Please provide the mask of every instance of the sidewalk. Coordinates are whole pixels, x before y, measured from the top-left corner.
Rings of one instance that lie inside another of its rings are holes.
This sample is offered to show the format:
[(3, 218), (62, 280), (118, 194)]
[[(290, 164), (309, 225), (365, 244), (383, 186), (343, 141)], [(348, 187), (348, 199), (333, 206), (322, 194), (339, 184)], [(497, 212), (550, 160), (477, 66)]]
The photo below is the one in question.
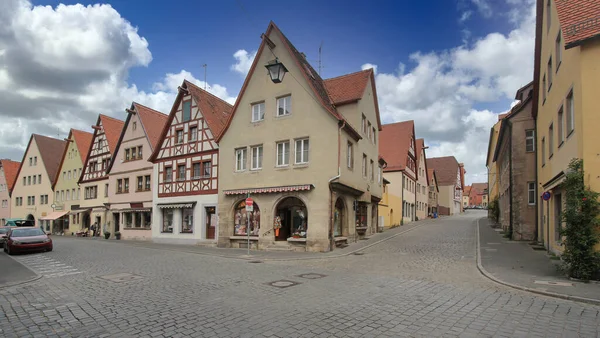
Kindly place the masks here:
[(478, 266), (483, 274), (494, 281), (523, 290), (560, 298), (586, 302), (600, 305), (600, 284), (594, 283), (583, 283), (570, 280), (559, 272), (556, 268), (560, 261), (556, 260), (551, 260), (545, 251), (536, 251), (526, 242), (508, 241), (501, 233), (494, 230), (490, 225), (490, 221), (486, 217), (478, 220), (478, 244), (479, 255)]
[(271, 261), (287, 261), (298, 260), (325, 259), (341, 257), (362, 251), (381, 242), (385, 241), (424, 225), (439, 221), (439, 218), (412, 222), (412, 223), (371, 235), (365, 240), (359, 240), (355, 243), (353, 242), (344, 248), (337, 248), (330, 252), (321, 253), (315, 252), (271, 251), (259, 250), (250, 250), (250, 256), (247, 255), (247, 249), (231, 248), (221, 248), (196, 245), (183, 245), (158, 243), (142, 241), (110, 240), (106, 240), (102, 238), (94, 238), (65, 236), (64, 238), (75, 240), (94, 240), (103, 241), (120, 245), (125, 245), (160, 250), (183, 252), (204, 255), (215, 256), (224, 258), (250, 260)]

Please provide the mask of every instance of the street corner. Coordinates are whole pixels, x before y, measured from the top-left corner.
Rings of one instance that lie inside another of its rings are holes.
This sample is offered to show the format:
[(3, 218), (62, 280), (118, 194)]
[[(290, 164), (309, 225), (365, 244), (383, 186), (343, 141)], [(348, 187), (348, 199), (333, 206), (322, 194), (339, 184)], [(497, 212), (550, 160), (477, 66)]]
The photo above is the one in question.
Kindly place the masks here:
[(16, 285), (27, 282), (31, 281), (39, 277), (39, 276), (27, 267), (4, 253), (0, 253), (0, 265), (1, 269), (0, 276), (0, 288)]

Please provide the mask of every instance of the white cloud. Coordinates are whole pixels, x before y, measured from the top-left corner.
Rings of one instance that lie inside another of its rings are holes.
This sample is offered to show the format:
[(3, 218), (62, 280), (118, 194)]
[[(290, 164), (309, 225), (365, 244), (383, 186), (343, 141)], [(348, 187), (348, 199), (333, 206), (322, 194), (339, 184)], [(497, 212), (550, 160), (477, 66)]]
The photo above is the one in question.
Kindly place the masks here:
[(472, 15), (472, 11), (466, 11), (464, 12), (463, 12), (459, 20), (460, 23), (463, 23), (468, 20), (471, 16)]
[[(82, 5), (34, 6), (27, 0), (1, 0), (0, 5), (0, 103), (0, 156), (19, 160), (31, 133), (38, 133), (56, 137), (65, 137), (70, 127), (89, 130), (91, 124), (95, 123), (98, 113), (104, 113), (122, 119), (126, 118), (124, 111), (134, 100), (166, 113), (170, 111), (177, 89), (185, 78), (204, 89), (204, 84), (187, 71), (166, 74), (148, 93), (127, 81), (129, 70), (133, 67), (146, 67), (151, 63), (152, 57), (147, 40), (138, 34), (138, 30), (109, 5)], [(224, 86), (217, 84), (207, 84), (207, 90), (231, 103), (235, 101)], [(13, 130), (20, 130), (17, 137)]]
[(361, 66), (361, 69), (364, 70), (371, 69), (371, 67), (376, 75), (377, 73), (377, 65), (369, 64), (371, 63), (366, 63)]
[(491, 17), (493, 13), (490, 3), (486, 0), (471, 0), (471, 1), (477, 8), (481, 15), (487, 18)]
[(245, 76), (248, 72), (252, 64), (257, 52), (255, 51), (249, 53), (245, 50), (239, 50), (233, 54), (233, 55), (236, 60), (235, 64), (231, 65), (231, 70), (235, 71)]
[[(463, 45), (450, 50), (425, 54), (417, 52), (411, 55), (410, 59), (415, 65), (413, 69), (405, 73), (404, 64), (397, 71), (390, 73), (378, 73), (376, 77), (381, 115), (384, 123), (414, 119), (417, 137), (424, 137), (429, 149), (426, 155), (433, 157), (454, 155), (459, 162), (464, 162), (467, 172), (467, 182), (486, 181), (485, 161), (490, 127), (497, 121), (497, 114), (488, 110), (478, 110), (473, 108), (475, 104), (493, 103), (502, 100), (513, 100), (516, 90), (531, 81), (533, 73), (533, 57), (535, 8), (532, 0), (523, 0), (518, 4), (523, 12), (527, 13), (508, 34), (493, 33), (477, 40), (471, 45)], [(473, 1), (484, 12), (488, 3), (483, 1)]]

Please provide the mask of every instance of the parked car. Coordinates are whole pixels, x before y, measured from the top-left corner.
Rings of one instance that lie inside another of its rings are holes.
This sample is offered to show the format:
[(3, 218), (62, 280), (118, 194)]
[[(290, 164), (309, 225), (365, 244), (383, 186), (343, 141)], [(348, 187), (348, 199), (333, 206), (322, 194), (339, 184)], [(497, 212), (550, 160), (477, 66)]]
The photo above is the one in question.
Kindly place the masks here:
[(10, 228), (11, 227), (0, 227), (0, 245), (4, 246), (5, 239), (4, 237), (8, 232)]
[(11, 227), (7, 233), (7, 234), (0, 236), (4, 238), (4, 251), (10, 255), (14, 253), (22, 252), (43, 251), (53, 251), (53, 243), (50, 237), (42, 230), (36, 227)]

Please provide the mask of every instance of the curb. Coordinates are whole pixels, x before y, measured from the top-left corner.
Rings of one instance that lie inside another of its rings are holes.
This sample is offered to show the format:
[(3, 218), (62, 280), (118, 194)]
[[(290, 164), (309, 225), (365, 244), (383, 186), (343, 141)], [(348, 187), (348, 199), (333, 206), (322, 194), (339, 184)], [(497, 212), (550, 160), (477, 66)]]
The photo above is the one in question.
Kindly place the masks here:
[(0, 289), (3, 289), (15, 286), (17, 286), (30, 283), (38, 280), (42, 278), (44, 276), (37, 273), (26, 265), (20, 262), (13, 257), (7, 254), (6, 255), (24, 267), (32, 272), (35, 276), (27, 280), (18, 282), (9, 283), (1, 285), (0, 284)]
[[(311, 257), (276, 258), (269, 258), (253, 257), (252, 255), (248, 257), (224, 255), (212, 253), (200, 252), (188, 250), (180, 250), (165, 248), (156, 248), (128, 243), (126, 244), (133, 246), (153, 250), (180, 252), (224, 258), (229, 259), (235, 259), (249, 261), (259, 260), (264, 262), (273, 261), (290, 261), (313, 260), (326, 259), (339, 258), (351, 255), (357, 252), (362, 251), (382, 243), (386, 241), (401, 235), (428, 224), (431, 222), (424, 223), (398, 233), (365, 246), (346, 253), (334, 255)], [(105, 241), (108, 243), (119, 244), (115, 241)]]
[(483, 266), (481, 262), (480, 241), (480, 230), (479, 230), (481, 218), (476, 221), (477, 243), (476, 249), (477, 259), (477, 267), (481, 274), (492, 281), (496, 283), (520, 290), (533, 293), (551, 297), (579, 302), (596, 305), (600, 305), (600, 299), (595, 299), (576, 296), (544, 291), (523, 286), (503, 281), (497, 278), (487, 271)]

